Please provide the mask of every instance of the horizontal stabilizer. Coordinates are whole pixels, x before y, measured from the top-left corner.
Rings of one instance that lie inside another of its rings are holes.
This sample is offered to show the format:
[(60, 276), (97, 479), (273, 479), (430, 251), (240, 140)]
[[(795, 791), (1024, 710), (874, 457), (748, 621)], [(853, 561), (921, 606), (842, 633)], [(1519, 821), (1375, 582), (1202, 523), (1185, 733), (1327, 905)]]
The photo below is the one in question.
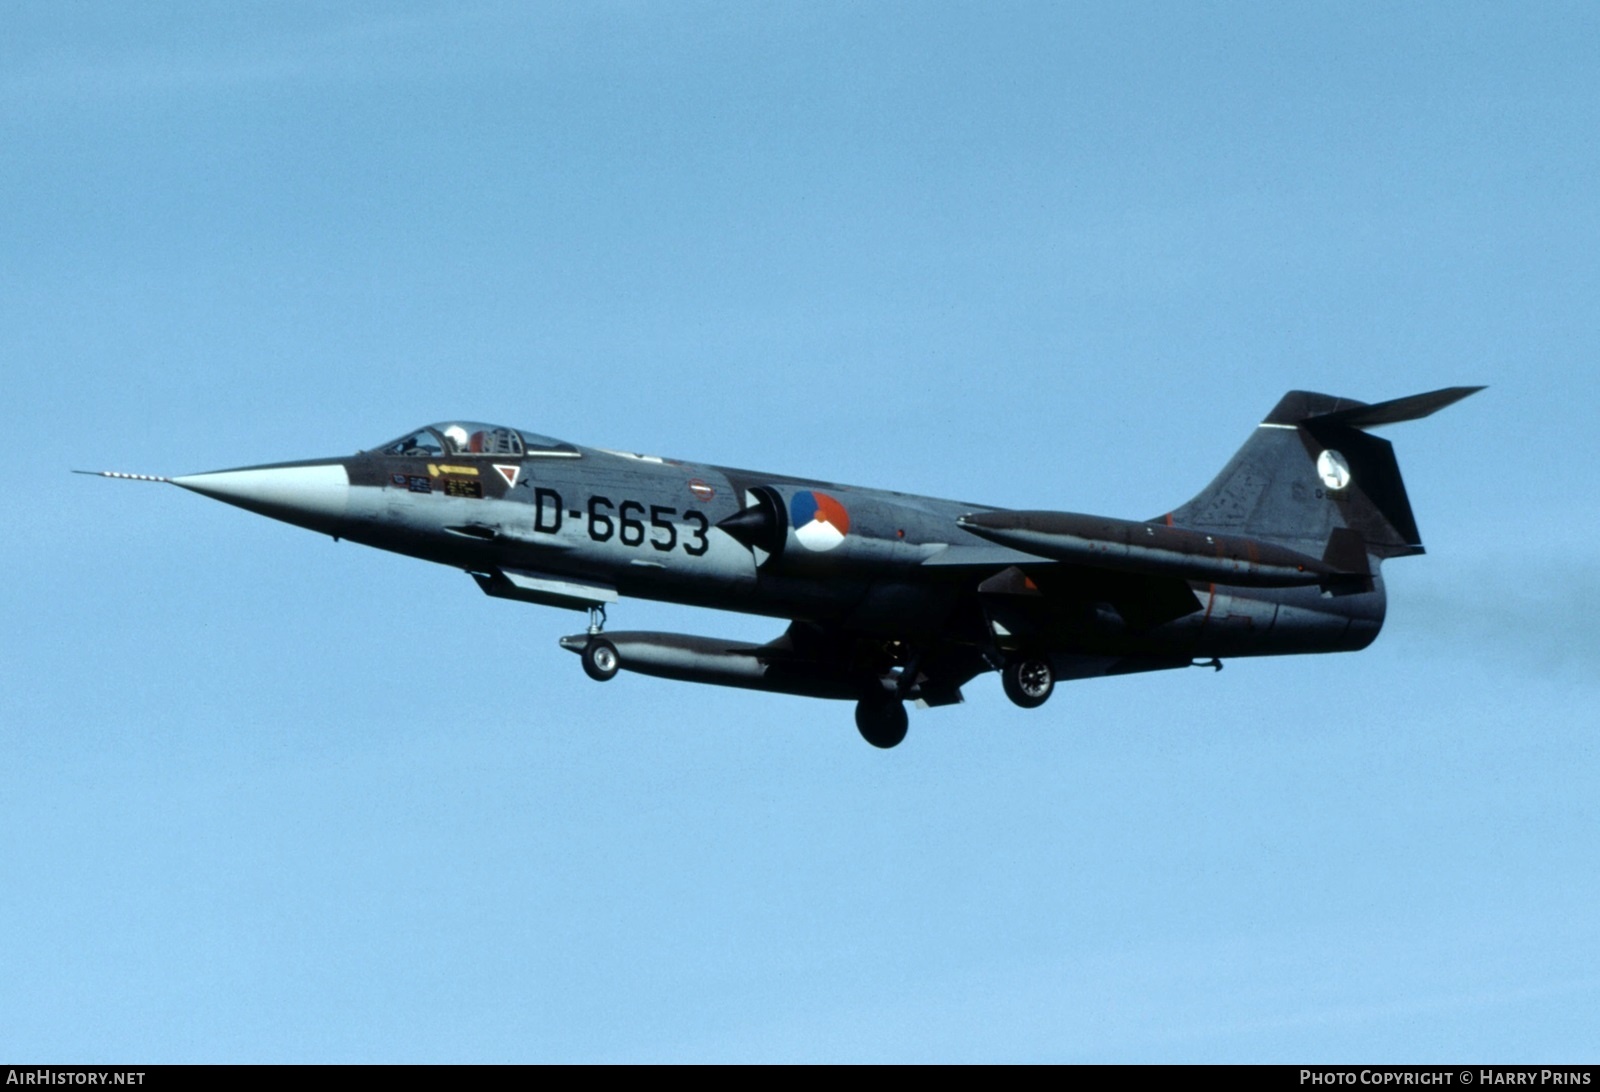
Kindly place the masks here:
[(1367, 428), (1424, 418), (1486, 388), (1482, 386), (1452, 387), (1364, 406), (1358, 406), (1317, 415), (1304, 419), (1307, 424), (1334, 424), (1357, 428)]

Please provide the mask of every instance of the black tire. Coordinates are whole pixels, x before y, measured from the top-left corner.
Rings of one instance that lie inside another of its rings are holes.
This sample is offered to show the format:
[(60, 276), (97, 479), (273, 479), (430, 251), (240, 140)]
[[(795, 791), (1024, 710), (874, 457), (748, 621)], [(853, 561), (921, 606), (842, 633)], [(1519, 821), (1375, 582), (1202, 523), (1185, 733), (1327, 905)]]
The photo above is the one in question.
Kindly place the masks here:
[(1052, 695), (1055, 683), (1053, 667), (1047, 659), (1029, 656), (1019, 656), (1008, 661), (1002, 670), (1002, 684), (1007, 697), (1017, 706), (1030, 709), (1042, 706)]
[(908, 714), (902, 702), (892, 698), (868, 698), (861, 701), (856, 706), (855, 717), (858, 730), (865, 741), (881, 750), (895, 747), (905, 739), (908, 731)]
[(614, 678), (620, 667), (620, 657), (615, 646), (607, 639), (597, 636), (590, 638), (581, 655), (583, 669), (588, 676), (595, 681), (604, 682)]

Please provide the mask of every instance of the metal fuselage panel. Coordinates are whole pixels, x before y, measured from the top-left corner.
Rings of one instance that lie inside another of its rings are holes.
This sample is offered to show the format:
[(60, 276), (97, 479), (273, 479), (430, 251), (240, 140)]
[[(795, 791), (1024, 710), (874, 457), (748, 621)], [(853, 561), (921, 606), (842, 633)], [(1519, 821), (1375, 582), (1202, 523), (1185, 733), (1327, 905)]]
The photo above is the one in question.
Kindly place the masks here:
[(1139, 640), (1146, 647), (1165, 642), (1176, 652), (1188, 646), (1196, 656), (1209, 657), (1291, 654), (1360, 650), (1373, 643), (1382, 627), (1386, 603), (1381, 577), (1374, 576), (1372, 591), (1337, 597), (1325, 596), (1315, 587), (1268, 589), (1225, 588), (1214, 585), (1193, 585), (1203, 610), (1168, 624)]
[[(1004, 565), (940, 564), (960, 551), (996, 547), (956, 525), (959, 516), (994, 509), (964, 503), (700, 464), (579, 448), (567, 455), (413, 457), (368, 453), (324, 463), (343, 466), (351, 483), (344, 517), (335, 529), (325, 517), (303, 520), (277, 512), (264, 513), (367, 545), (470, 571), (527, 570), (614, 589), (621, 595), (840, 626), (857, 633), (898, 638), (952, 633), (952, 620), (988, 609), (976, 586)], [(1000, 633), (1001, 646), (1037, 640), (1055, 652), (1133, 656), (1236, 656), (1360, 649), (1375, 639), (1384, 615), (1384, 589), (1375, 572), (1371, 591), (1329, 597), (1316, 587), (1245, 588), (1176, 581), (1193, 592), (1194, 608), (1153, 625), (1131, 625), (1113, 609), (1077, 600), (1068, 608), (1048, 599), (1029, 604), (1039, 637)], [(785, 508), (776, 551), (756, 551), (716, 525), (748, 507), (753, 490), (769, 490)], [(1057, 563), (1018, 553), (1015, 561), (1026, 572), (1062, 571)], [(1077, 579), (1092, 601), (1096, 571), (1079, 568)]]

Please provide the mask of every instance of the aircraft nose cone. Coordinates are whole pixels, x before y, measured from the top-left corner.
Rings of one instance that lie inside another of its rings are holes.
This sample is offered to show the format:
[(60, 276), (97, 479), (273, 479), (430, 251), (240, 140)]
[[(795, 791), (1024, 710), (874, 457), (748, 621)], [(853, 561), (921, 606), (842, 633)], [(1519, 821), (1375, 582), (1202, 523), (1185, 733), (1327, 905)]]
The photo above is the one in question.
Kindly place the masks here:
[(171, 479), (173, 483), (191, 491), (264, 515), (317, 530), (336, 531), (345, 521), (349, 504), (350, 483), (347, 468), (339, 462), (250, 468), (182, 476)]

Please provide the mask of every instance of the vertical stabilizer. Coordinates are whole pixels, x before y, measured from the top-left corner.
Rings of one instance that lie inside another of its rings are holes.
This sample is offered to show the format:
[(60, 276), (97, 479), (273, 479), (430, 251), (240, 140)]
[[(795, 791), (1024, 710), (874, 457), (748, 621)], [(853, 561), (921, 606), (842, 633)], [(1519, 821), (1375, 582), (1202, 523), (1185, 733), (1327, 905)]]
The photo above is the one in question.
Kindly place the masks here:
[(1371, 405), (1314, 392), (1288, 392), (1208, 487), (1167, 517), (1174, 525), (1277, 542), (1319, 557), (1337, 556), (1349, 564), (1362, 552), (1381, 559), (1424, 552), (1392, 445), (1363, 429), (1425, 417), (1484, 388), (1454, 387)]

